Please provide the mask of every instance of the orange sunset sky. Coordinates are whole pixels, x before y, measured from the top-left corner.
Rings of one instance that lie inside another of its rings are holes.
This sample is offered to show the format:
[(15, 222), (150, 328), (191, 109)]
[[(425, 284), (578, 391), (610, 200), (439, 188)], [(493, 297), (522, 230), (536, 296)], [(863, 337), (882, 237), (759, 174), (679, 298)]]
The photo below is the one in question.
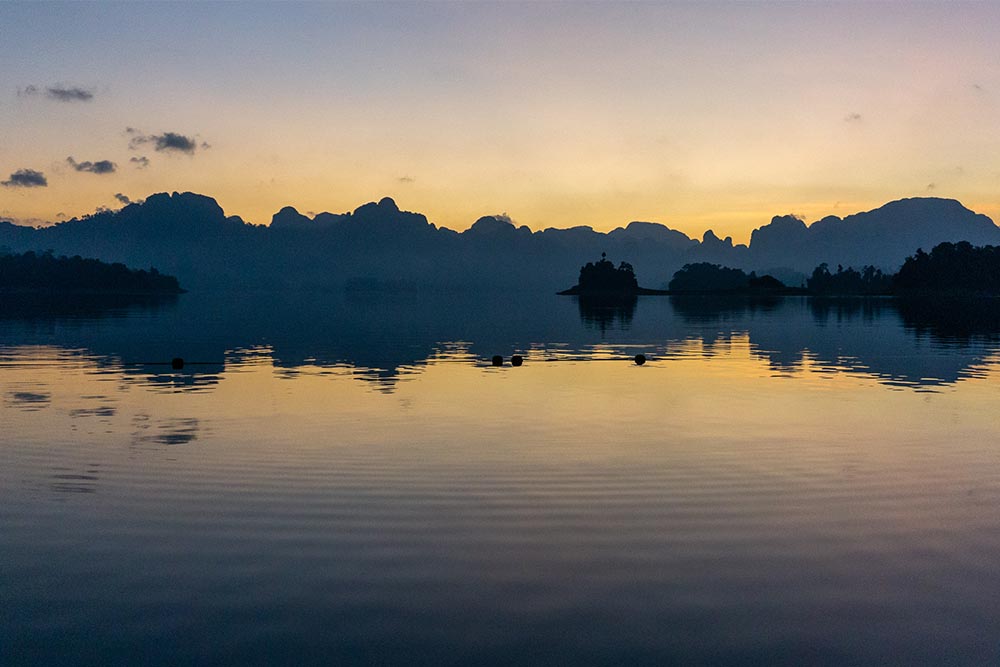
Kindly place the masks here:
[(285, 204), (306, 212), (341, 212), (386, 195), (446, 228), (467, 229), (479, 216), (503, 212), (533, 229), (585, 225), (606, 231), (635, 220), (657, 221), (696, 237), (709, 228), (742, 243), (774, 214), (797, 214), (809, 221), (831, 214), (843, 216), (912, 195), (949, 197), (1000, 220), (1000, 3), (501, 3), (49, 4), (0, 4), (0, 27), (5, 51), (0, 86), (0, 217), (26, 224), (58, 221), (161, 191), (192, 191), (216, 197), (227, 213), (261, 225)]

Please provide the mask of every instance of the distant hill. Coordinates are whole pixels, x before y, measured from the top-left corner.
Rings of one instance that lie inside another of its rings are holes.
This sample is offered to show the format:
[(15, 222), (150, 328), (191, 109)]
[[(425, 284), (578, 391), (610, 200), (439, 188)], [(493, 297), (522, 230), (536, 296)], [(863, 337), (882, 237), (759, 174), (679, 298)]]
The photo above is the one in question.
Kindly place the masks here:
[(557, 289), (578, 273), (581, 262), (604, 252), (629, 262), (650, 287), (662, 288), (684, 264), (707, 262), (774, 275), (789, 284), (797, 271), (802, 279), (819, 264), (872, 265), (894, 272), (919, 247), (929, 249), (944, 241), (968, 241), (976, 245), (1000, 245), (1000, 229), (987, 217), (968, 210), (957, 201), (931, 198), (903, 200), (841, 219), (832, 216), (809, 225), (791, 216), (779, 216), (753, 232), (749, 246), (736, 244), (707, 231), (700, 241), (655, 222), (634, 222), (604, 234), (585, 226), (537, 231), (515, 226), (505, 216), (484, 216), (462, 233), (434, 225), (422, 214), (400, 210), (392, 198), (368, 203), (350, 212), (303, 215), (290, 206), (277, 211), (270, 226), (254, 226), (224, 212), (214, 199), (193, 193), (160, 193), (115, 212), (103, 212), (37, 229), (0, 221), (0, 244), (18, 252), (51, 250), (58, 254), (77, 255), (135, 266), (153, 266), (178, 277), (187, 288), (224, 287), (274, 287), (339, 288), (345, 285), (385, 285), (441, 289)]
[(793, 266), (800, 270), (813, 267), (825, 262), (831, 265), (858, 266), (871, 265), (894, 272), (918, 247), (928, 250), (942, 242), (968, 241), (974, 245), (996, 245), (1000, 240), (1000, 228), (987, 216), (975, 213), (954, 200), (935, 198), (914, 198), (894, 201), (874, 210), (841, 218), (828, 216), (807, 227), (801, 220), (788, 216), (775, 217), (770, 224), (755, 230), (751, 237), (749, 260), (759, 266)]

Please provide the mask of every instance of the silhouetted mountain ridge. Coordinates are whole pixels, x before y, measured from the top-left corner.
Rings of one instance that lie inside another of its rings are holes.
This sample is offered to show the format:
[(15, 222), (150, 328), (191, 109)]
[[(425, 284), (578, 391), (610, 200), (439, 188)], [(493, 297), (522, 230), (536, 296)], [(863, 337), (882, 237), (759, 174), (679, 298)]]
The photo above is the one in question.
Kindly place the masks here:
[[(906, 257), (920, 248), (929, 249), (942, 242), (968, 241), (974, 245), (994, 245), (1000, 242), (1000, 230), (988, 216), (974, 213), (955, 200), (935, 198), (912, 198), (891, 202), (877, 209), (840, 218), (830, 215), (808, 226), (793, 216), (775, 216), (770, 224), (753, 231), (749, 248), (753, 262), (763, 265), (789, 265), (801, 270), (803, 266), (816, 266), (822, 263), (860, 266), (871, 265), (894, 272)], [(797, 264), (788, 263), (790, 255), (795, 257)]]
[(575, 276), (582, 261), (605, 252), (629, 262), (651, 287), (663, 287), (684, 264), (706, 262), (774, 275), (794, 286), (821, 263), (879, 267), (893, 272), (918, 248), (932, 248), (940, 242), (967, 241), (975, 245), (1000, 244), (1000, 229), (987, 217), (969, 210), (956, 201), (936, 198), (905, 199), (843, 218), (828, 216), (810, 225), (792, 216), (778, 216), (752, 233), (749, 246), (721, 239), (708, 229), (699, 241), (659, 223), (635, 221), (603, 234), (588, 226), (534, 230), (513, 224), (505, 215), (483, 216), (462, 233), (434, 225), (423, 214), (402, 210), (388, 197), (343, 213), (322, 212), (310, 217), (289, 206), (276, 212), (269, 226), (250, 225), (237, 216), (227, 216), (215, 200), (202, 194), (156, 193), (142, 202), (37, 229), (0, 222), (0, 244), (18, 252), (50, 249), (59, 254), (78, 255), (140, 267), (155, 266), (193, 289), (209, 286), (331, 288), (382, 281), (386, 284), (458, 289), (558, 289)]

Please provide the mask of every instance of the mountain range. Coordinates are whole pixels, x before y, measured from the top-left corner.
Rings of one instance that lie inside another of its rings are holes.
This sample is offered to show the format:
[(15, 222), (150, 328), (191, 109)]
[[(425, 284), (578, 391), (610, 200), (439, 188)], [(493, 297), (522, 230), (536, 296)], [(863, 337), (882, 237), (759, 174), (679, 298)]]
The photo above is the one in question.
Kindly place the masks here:
[(196, 193), (154, 193), (143, 202), (35, 229), (0, 220), (0, 246), (16, 252), (52, 250), (55, 254), (80, 255), (176, 275), (185, 288), (340, 288), (366, 290), (531, 288), (555, 291), (572, 285), (582, 264), (606, 252), (610, 260), (631, 262), (641, 283), (662, 288), (685, 263), (708, 262), (773, 275), (795, 286), (820, 263), (859, 267), (870, 264), (894, 272), (918, 247), (928, 250), (940, 242), (968, 241), (976, 245), (1000, 245), (1000, 228), (990, 218), (967, 209), (959, 201), (937, 198), (916, 198), (893, 201), (877, 209), (840, 218), (831, 215), (809, 225), (794, 216), (779, 216), (753, 231), (749, 245), (734, 244), (731, 238), (720, 239), (709, 229), (699, 241), (659, 223), (637, 221), (603, 234), (587, 226), (537, 231), (515, 226), (505, 216), (485, 216), (461, 233), (431, 224), (423, 214), (400, 210), (392, 198), (364, 204), (350, 213), (319, 213), (311, 218), (288, 206), (275, 213), (269, 226), (247, 224), (237, 216), (227, 216), (214, 199)]

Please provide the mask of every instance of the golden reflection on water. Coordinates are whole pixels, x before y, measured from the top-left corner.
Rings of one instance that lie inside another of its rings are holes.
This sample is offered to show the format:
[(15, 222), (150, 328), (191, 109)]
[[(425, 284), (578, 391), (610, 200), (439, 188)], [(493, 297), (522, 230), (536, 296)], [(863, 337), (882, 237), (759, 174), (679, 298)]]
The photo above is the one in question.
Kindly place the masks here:
[[(238, 438), (244, 448), (269, 448), (279, 442), (297, 447), (404, 446), (436, 447), (435, 456), (492, 457), (498, 448), (523, 457), (603, 457), (684, 455), (698, 457), (723, 445), (743, 450), (730, 452), (753, 466), (753, 452), (777, 448), (786, 460), (814, 459), (815, 448), (845, 448), (886, 464), (909, 455), (918, 444), (955, 447), (970, 438), (994, 437), (1000, 425), (994, 407), (1000, 391), (989, 377), (973, 377), (935, 393), (890, 390), (875, 377), (856, 372), (834, 372), (807, 359), (792, 372), (778, 376), (745, 337), (736, 337), (708, 354), (701, 341), (688, 341), (638, 367), (618, 348), (596, 346), (585, 356), (562, 357), (549, 351), (528, 352), (524, 366), (495, 368), (459, 349), (438, 354), (420, 366), (402, 370), (390, 393), (378, 391), (349, 366), (297, 368), (293, 375), (270, 365), (266, 350), (232, 360), (208, 392), (166, 391), (162, 382), (146, 384), (142, 374), (122, 375), (120, 369), (54, 348), (23, 348), (3, 367), (5, 422), (12, 428), (51, 438), (106, 435), (113, 441), (147, 423), (173, 425), (190, 435), (173, 438), (179, 444), (205, 439), (208, 429), (224, 440)], [(172, 442), (169, 438), (138, 437), (140, 442)]]
[[(142, 611), (152, 620), (129, 627), (128, 642), (157, 647), (157, 633), (193, 617), (203, 639), (227, 628), (245, 658), (263, 633), (276, 633), (289, 651), (318, 642), (331, 652), (363, 649), (373, 656), (402, 632), (410, 643), (448, 652), (461, 645), (470, 659), (516, 655), (523, 638), (548, 623), (574, 630), (544, 636), (557, 652), (647, 647), (653, 656), (677, 655), (679, 662), (708, 662), (722, 644), (736, 656), (788, 658), (801, 646), (831, 645), (866, 664), (901, 655), (990, 659), (1000, 596), (992, 576), (1000, 559), (1000, 467), (997, 359), (989, 357), (980, 372), (926, 393), (853, 368), (837, 369), (808, 355), (779, 373), (747, 336), (736, 334), (707, 346), (697, 338), (657, 348), (601, 345), (571, 351), (554, 345), (527, 349), (524, 366), (494, 368), (463, 345), (443, 345), (425, 362), (379, 375), (345, 364), (277, 366), (266, 347), (230, 352), (221, 371), (176, 370), (136, 368), (52, 346), (3, 349), (0, 464), (7, 578), (15, 605), (41, 608), (23, 617), (24, 637), (66, 636), (46, 610), (69, 610), (81, 599), (108, 613), (106, 626), (93, 627), (90, 616), (65, 612), (65, 628), (105, 637)], [(641, 368), (630, 360), (640, 350), (651, 359)], [(906, 629), (929, 626), (933, 635)]]

